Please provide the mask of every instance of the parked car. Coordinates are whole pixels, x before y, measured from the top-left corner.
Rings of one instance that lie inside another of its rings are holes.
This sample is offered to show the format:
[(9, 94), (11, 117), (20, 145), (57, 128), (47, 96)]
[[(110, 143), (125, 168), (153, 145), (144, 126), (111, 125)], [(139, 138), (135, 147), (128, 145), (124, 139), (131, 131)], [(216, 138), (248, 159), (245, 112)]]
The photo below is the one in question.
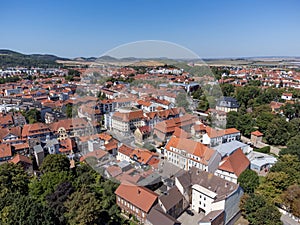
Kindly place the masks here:
[(187, 208), (186, 213), (192, 216), (194, 216), (194, 214), (189, 208), (188, 210)]

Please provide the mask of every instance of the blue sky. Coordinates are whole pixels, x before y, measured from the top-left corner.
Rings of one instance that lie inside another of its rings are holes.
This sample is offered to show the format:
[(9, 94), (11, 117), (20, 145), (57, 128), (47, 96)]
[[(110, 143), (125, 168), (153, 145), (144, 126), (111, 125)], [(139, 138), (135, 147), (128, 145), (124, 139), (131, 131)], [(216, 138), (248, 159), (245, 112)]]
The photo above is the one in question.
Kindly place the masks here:
[(197, 0), (193, 1), (175, 0), (141, 0), (71, 1), (57, 0), (45, 1), (20, 1), (10, 0), (1, 2), (0, 25), (0, 48), (16, 50), (25, 53), (49, 53), (65, 57), (90, 56), (99, 56), (113, 48), (126, 43), (144, 40), (160, 40), (173, 42), (192, 50), (202, 58), (219, 57), (262, 56), (300, 56), (300, 0), (274, 0), (229, 0), (211, 1)]

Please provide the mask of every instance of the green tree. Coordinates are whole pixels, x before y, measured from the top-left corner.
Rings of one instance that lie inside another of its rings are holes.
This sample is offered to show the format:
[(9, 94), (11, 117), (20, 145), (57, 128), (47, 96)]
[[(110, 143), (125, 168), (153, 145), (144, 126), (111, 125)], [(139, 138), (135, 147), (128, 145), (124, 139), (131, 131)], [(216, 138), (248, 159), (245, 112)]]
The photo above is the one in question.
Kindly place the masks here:
[(29, 185), (29, 192), (32, 197), (40, 201), (41, 202), (45, 202), (47, 194), (48, 195), (49, 195), (54, 192), (61, 183), (68, 182), (72, 181), (72, 177), (70, 173), (67, 171), (56, 172), (58, 171), (54, 172), (48, 172), (43, 174), (40, 178), (40, 179), (36, 178), (32, 179), (30, 184)]
[(300, 183), (300, 161), (298, 157), (294, 155), (286, 154), (287, 155), (282, 155), (276, 163), (271, 169), (271, 172), (285, 172), (288, 176), (289, 184), (287, 185), (290, 185), (294, 183)]
[(254, 193), (255, 189), (258, 187), (259, 183), (259, 178), (256, 172), (253, 171), (249, 169), (246, 169), (248, 170), (243, 171), (238, 178), (238, 182), (243, 189), (245, 193), (249, 194)]
[(101, 202), (96, 198), (95, 194), (91, 192), (87, 189), (83, 188), (73, 193), (68, 200), (64, 204), (67, 210), (66, 211), (65, 216), (68, 220), (70, 224), (88, 225), (91, 224), (99, 224), (101, 209)]
[(200, 99), (200, 98), (203, 94), (203, 92), (201, 88), (198, 88), (197, 90), (192, 93), (193, 98), (196, 99)]
[(281, 218), (281, 214), (277, 208), (272, 204), (267, 204), (260, 208), (259, 208), (255, 214), (255, 220), (250, 224), (257, 225), (281, 225), (283, 224), (280, 219)]
[(255, 130), (254, 127), (254, 121), (251, 116), (251, 115), (247, 113), (248, 114), (240, 115), (239, 116), (237, 122), (237, 129), (240, 130), (243, 135), (250, 138), (251, 132)]
[(50, 172), (58, 172), (69, 171), (70, 169), (70, 162), (66, 155), (56, 154), (49, 154), (51, 155), (47, 155), (43, 162), (41, 166), (41, 171), (45, 173)]
[(237, 123), (239, 114), (237, 112), (233, 111), (227, 113), (226, 122), (226, 128), (233, 128), (237, 127)]
[(274, 118), (269, 124), (267, 128), (265, 133), (265, 137), (268, 143), (272, 145), (286, 145), (290, 135), (288, 131), (289, 129), (289, 125), (287, 121), (286, 123), (286, 120), (282, 118)]
[(72, 118), (73, 116), (73, 106), (69, 104), (66, 106), (66, 115), (68, 118)]
[(280, 151), (280, 155), (282, 155), (289, 154), (294, 155), (298, 157), (300, 160), (300, 134), (298, 135), (293, 137), (289, 140), (287, 144), (287, 148), (283, 149)]
[(282, 172), (269, 172), (267, 176), (266, 177), (265, 182), (262, 183), (257, 190), (257, 194), (258, 193), (264, 196), (269, 202), (276, 203), (281, 203), (281, 195), (284, 190), (289, 186), (290, 180), (287, 174), (286, 173), (281, 171)]
[(224, 97), (225, 96), (232, 96), (234, 93), (235, 89), (233, 85), (231, 84), (221, 84), (220, 86)]
[(29, 177), (28, 176), (20, 165), (18, 165), (11, 163), (7, 163), (0, 165), (0, 198), (8, 193), (12, 193), (12, 192), (16, 193), (25, 194), (28, 192)]
[(19, 198), (16, 198), (14, 202), (10, 205), (5, 207), (1, 210), (1, 224), (7, 225), (14, 224), (20, 224), (24, 225), (28, 224), (35, 225), (52, 225), (58, 224), (58, 222), (53, 214), (51, 208), (45, 206), (38, 202), (36, 202), (28, 196), (19, 196)]
[(300, 134), (300, 118), (295, 118), (289, 121), (289, 123), (288, 131), (289, 131), (291, 137), (293, 137)]
[(182, 107), (186, 109), (188, 112), (189, 108), (189, 102), (188, 102), (186, 93), (180, 92), (182, 93), (179, 93), (176, 97), (176, 103), (178, 107)]
[(247, 86), (243, 87), (238, 87), (236, 90), (236, 97), (239, 102), (239, 103), (244, 104), (247, 109), (248, 105), (249, 100), (254, 99), (260, 94), (260, 91), (258, 87), (250, 86)]
[(46, 196), (47, 204), (49, 207), (53, 209), (53, 212), (56, 218), (58, 218), (60, 224), (67, 224), (67, 222), (64, 216), (64, 213), (66, 213), (66, 208), (64, 205), (64, 203), (68, 198), (74, 191), (74, 189), (71, 183), (69, 182), (61, 182), (63, 183), (59, 184), (54, 192)]
[(256, 124), (259, 128), (260, 131), (264, 134), (265, 134), (269, 124), (270, 124), (270, 120), (271, 122), (274, 118), (274, 114), (273, 114), (270, 112), (262, 112), (257, 116), (256, 120)]
[(290, 120), (294, 118), (296, 115), (296, 108), (294, 107), (295, 106), (289, 103), (284, 104), (286, 105), (281, 106), (281, 110), (283, 110), (283, 113), (286, 117), (287, 118)]
[(296, 184), (289, 186), (286, 191), (282, 194), (283, 203), (294, 216), (299, 217), (300, 217), (300, 188), (299, 184)]
[(28, 123), (31, 124), (38, 122), (41, 122), (41, 115), (40, 111), (39, 111), (36, 109), (31, 109), (23, 113), (23, 115)]
[(250, 225), (266, 225), (264, 224), (273, 225), (281, 225), (282, 223), (280, 220), (281, 215), (277, 208), (273, 205), (267, 202), (263, 196), (258, 194), (252, 194), (250, 195), (246, 195), (245, 199), (242, 201), (241, 205), (242, 213), (247, 220), (248, 220)]
[(204, 96), (202, 96), (199, 101), (197, 109), (205, 112), (206, 111), (207, 111), (209, 107), (209, 103), (206, 97)]

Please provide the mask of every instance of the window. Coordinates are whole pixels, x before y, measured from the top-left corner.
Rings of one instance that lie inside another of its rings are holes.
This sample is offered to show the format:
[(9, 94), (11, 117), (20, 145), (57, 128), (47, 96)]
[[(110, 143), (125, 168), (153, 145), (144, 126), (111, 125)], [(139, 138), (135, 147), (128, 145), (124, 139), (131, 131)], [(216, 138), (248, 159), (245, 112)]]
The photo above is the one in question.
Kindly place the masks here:
[(206, 197), (204, 197), (204, 202), (206, 199)]

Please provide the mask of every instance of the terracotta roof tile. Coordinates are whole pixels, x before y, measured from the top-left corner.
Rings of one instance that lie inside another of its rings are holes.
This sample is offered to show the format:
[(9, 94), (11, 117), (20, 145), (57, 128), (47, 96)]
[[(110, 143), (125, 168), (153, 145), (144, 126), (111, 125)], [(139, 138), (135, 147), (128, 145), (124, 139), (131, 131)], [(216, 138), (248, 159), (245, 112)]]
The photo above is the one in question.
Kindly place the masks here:
[(227, 171), (233, 173), (238, 177), (243, 171), (249, 167), (250, 163), (249, 159), (247, 158), (241, 149), (239, 149), (237, 150), (229, 156), (223, 159), (220, 164), (219, 168), (220, 170)]
[(120, 185), (115, 192), (116, 195), (119, 196), (145, 212), (148, 213), (153, 205), (156, 203), (158, 196), (156, 193), (144, 187), (140, 187), (132, 184), (123, 184), (125, 183), (121, 184)]

